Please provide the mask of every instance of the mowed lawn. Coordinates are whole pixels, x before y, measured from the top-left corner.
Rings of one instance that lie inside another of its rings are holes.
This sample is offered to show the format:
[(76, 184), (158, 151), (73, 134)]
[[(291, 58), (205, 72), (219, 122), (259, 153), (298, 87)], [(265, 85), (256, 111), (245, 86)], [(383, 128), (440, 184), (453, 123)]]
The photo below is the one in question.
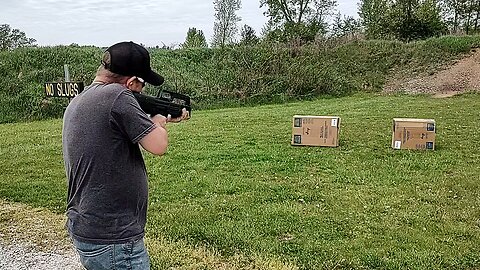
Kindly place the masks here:
[[(361, 94), (349, 97), (286, 104), (204, 111), (194, 111), (191, 119), (183, 123), (169, 125), (170, 143), (168, 153), (162, 157), (154, 157), (145, 153), (150, 192), (147, 238), (154, 269), (178, 268), (185, 269), (245, 268), (254, 269), (270, 268), (331, 269), (480, 269), (480, 94), (471, 93), (444, 99), (422, 96)], [(47, 121), (1, 125), (0, 197), (61, 213), (65, 210), (66, 183), (61, 150), (61, 119)], [(296, 114), (341, 116), (340, 146), (336, 148), (296, 147), (290, 145), (292, 117)], [(392, 119), (397, 117), (436, 119), (437, 128), (436, 151), (391, 150)], [(198, 248), (221, 258), (221, 262), (202, 262), (202, 254), (194, 262), (182, 256), (183, 248)]]

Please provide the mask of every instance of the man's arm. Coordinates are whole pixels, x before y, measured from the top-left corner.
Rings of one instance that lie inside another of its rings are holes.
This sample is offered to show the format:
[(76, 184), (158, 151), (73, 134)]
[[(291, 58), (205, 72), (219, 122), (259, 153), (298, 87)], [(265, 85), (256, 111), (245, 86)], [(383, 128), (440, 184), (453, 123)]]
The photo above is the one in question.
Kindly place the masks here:
[(154, 123), (155, 123), (156, 127), (148, 134), (143, 138), (139, 142), (142, 147), (147, 151), (155, 155), (162, 155), (166, 152), (168, 145), (168, 136), (166, 128), (166, 124), (168, 118), (161, 115), (156, 115), (151, 118)]
[(162, 155), (166, 152), (168, 144), (168, 136), (166, 128), (166, 123), (168, 122), (177, 123), (187, 119), (189, 119), (189, 113), (184, 107), (181, 112), (181, 116), (173, 118), (169, 115), (167, 117), (160, 115), (154, 115), (151, 119), (157, 126), (139, 142), (142, 147), (149, 152), (155, 155)]

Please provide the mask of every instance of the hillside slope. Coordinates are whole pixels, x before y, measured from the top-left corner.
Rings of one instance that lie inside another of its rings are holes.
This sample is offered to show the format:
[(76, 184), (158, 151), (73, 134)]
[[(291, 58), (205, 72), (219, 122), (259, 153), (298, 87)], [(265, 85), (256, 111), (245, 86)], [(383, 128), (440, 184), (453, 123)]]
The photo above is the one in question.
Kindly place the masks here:
[(418, 94), (422, 93), (427, 94), (431, 94), (436, 98), (448, 97), (468, 91), (480, 91), (480, 50), (472, 50), (471, 54), (463, 59), (457, 60), (445, 66), (440, 70), (432, 74), (424, 74), (400, 79), (396, 78), (387, 82), (384, 88), (385, 93), (398, 92), (398, 91), (413, 94)]

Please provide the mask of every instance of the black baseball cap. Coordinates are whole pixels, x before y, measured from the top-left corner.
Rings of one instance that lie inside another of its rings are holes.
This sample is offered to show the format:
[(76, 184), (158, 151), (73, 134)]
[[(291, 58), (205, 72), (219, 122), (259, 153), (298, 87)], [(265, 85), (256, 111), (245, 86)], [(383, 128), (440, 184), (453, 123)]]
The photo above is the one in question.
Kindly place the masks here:
[(102, 65), (108, 70), (114, 73), (125, 76), (136, 76), (142, 78), (148, 83), (157, 86), (161, 85), (164, 81), (164, 78), (160, 75), (152, 70), (150, 64), (150, 56), (148, 51), (142, 46), (130, 41), (131, 42), (121, 42), (113, 45), (105, 51), (102, 61)]

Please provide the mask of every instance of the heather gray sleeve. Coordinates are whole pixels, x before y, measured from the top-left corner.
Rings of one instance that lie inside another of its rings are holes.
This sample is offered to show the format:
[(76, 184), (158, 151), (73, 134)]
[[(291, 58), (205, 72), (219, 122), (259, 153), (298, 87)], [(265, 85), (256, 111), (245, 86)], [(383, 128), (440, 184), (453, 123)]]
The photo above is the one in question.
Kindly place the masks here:
[(120, 132), (124, 133), (129, 138), (132, 143), (137, 143), (148, 134), (156, 127), (149, 117), (140, 107), (137, 101), (131, 92), (126, 90), (119, 95), (113, 104), (111, 111), (111, 121), (113, 126)]

